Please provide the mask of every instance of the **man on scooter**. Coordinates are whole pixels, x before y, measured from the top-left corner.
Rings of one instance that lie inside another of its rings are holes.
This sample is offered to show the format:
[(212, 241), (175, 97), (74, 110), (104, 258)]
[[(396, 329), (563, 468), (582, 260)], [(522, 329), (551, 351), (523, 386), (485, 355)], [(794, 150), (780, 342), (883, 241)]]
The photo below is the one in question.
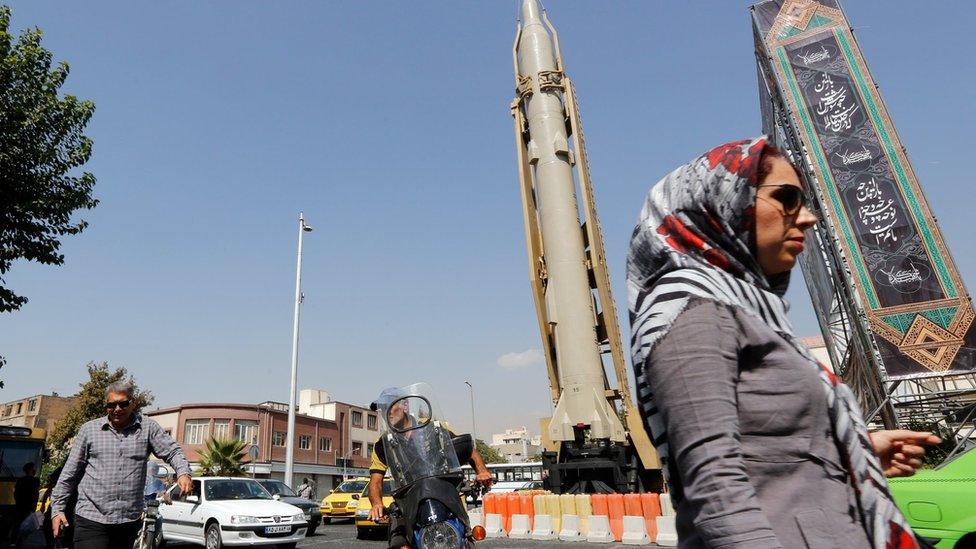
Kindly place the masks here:
[[(383, 441), (381, 436), (374, 446), (370, 468), (370, 478), (368, 486), (368, 494), (371, 506), (368, 520), (379, 521), (384, 515), (384, 507), (382, 501), (382, 491), (383, 479), (388, 469), (381, 456)], [(378, 401), (395, 402), (390, 406), (387, 416), (389, 423), (394, 427), (404, 429), (418, 424), (418, 418), (411, 414), (407, 399), (396, 401), (399, 396), (399, 389), (391, 388), (382, 392)], [(477, 483), (488, 489), (491, 485), (493, 480), (481, 456), (476, 449), (472, 451), (469, 463), (475, 471)], [(412, 430), (404, 430), (399, 436), (409, 439), (416, 432)], [(397, 536), (398, 532), (391, 532), (391, 541)], [(370, 405), (373, 410), (377, 410), (377, 402)], [(421, 422), (425, 422), (428, 418), (420, 418)]]

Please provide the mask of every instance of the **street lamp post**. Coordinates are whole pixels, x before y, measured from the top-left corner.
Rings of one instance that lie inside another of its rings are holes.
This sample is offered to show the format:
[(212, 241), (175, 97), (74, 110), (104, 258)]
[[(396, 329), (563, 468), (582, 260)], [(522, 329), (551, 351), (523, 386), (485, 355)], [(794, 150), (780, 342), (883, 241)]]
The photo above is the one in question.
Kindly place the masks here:
[(469, 387), (470, 393), (471, 414), (472, 432), (472, 438), (476, 448), (477, 436), (476, 438), (475, 419), (474, 398), (473, 387), (472, 383), (468, 381), (463, 382)]
[(290, 385), (288, 419), (286, 439), (285, 483), (292, 487), (294, 464), (294, 439), (296, 404), (298, 352), (299, 334), (300, 306), (303, 300), (303, 294), (301, 290), (302, 259), (303, 251), (303, 236), (305, 232), (312, 232), (312, 227), (306, 224), (302, 212), (299, 213), (299, 227), (295, 294), (291, 370), (291, 380)]

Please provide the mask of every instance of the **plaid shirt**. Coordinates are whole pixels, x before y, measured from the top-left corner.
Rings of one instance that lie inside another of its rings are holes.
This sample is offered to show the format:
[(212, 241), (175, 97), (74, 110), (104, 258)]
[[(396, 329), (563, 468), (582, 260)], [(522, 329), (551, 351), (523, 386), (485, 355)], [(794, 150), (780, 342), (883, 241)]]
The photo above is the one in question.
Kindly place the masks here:
[(52, 496), (52, 517), (64, 511), (71, 495), (77, 490), (76, 515), (104, 524), (117, 524), (139, 520), (144, 507), (143, 497), (148, 457), (151, 452), (171, 465), (178, 475), (190, 474), (189, 464), (179, 445), (154, 421), (135, 414), (132, 424), (117, 432), (104, 417), (87, 422), (79, 430)]

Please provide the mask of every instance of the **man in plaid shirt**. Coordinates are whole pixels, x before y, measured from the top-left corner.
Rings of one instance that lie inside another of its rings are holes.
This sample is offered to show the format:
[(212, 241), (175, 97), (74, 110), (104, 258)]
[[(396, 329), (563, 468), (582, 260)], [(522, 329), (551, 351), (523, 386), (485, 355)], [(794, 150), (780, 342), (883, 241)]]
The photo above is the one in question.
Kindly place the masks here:
[(130, 384), (116, 383), (107, 387), (105, 404), (107, 416), (87, 422), (79, 430), (52, 496), (52, 527), (54, 536), (59, 537), (68, 523), (65, 507), (70, 498), (77, 490), (77, 503), (75, 509), (74, 548), (79, 549), (97, 549), (108, 548), (131, 549), (141, 526), (140, 519), (145, 506), (143, 495), (148, 457), (151, 452), (171, 465), (176, 471), (180, 488), (183, 494), (192, 493), (189, 464), (181, 448), (157, 423), (136, 413), (134, 400), (135, 388)]

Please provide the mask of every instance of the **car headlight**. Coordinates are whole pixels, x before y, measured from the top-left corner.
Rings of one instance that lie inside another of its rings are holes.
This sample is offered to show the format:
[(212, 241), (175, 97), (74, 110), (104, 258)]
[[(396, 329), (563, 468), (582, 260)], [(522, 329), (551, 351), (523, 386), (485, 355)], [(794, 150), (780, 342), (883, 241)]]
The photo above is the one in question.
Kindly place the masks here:
[(328, 508), (332, 505), (328, 502), (323, 501), (321, 505), (321, 508)]
[(452, 549), (460, 546), (460, 536), (457, 530), (448, 522), (441, 522), (425, 526), (421, 532), (421, 542), (423, 547), (430, 549)]
[(370, 510), (366, 509), (358, 509), (356, 512), (356, 518), (360, 519), (364, 519), (368, 518)]
[(306, 520), (304, 513), (300, 513), (292, 516), (292, 521), (295, 522), (305, 522)]
[(230, 520), (232, 524), (253, 524), (258, 522), (258, 519), (256, 517), (243, 515), (232, 515)]

